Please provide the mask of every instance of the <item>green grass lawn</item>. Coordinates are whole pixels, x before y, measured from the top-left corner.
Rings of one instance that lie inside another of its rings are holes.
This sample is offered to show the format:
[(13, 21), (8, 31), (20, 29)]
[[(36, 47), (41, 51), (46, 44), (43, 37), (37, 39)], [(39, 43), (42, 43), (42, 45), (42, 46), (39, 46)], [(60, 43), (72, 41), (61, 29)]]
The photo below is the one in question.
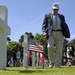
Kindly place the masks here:
[(42, 67), (36, 68), (37, 67), (33, 68), (35, 67), (29, 67), (26, 71), (26, 68), (22, 67), (7, 67), (6, 70), (0, 70), (0, 75), (75, 75), (75, 66), (69, 66), (71, 67), (67, 66), (63, 66), (62, 68), (56, 68), (52, 67), (54, 68), (44, 67), (44, 69), (40, 68)]

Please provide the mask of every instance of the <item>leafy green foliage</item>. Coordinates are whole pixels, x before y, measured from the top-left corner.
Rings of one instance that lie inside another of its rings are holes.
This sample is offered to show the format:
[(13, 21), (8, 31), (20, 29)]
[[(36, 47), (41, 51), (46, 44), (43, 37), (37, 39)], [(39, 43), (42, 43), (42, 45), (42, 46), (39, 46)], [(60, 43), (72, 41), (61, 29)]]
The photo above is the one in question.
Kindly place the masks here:
[(19, 41), (21, 44), (24, 40), (24, 35), (21, 35), (20, 39), (19, 40)]
[(37, 33), (34, 38), (36, 41), (37, 42), (42, 45), (44, 45), (45, 39), (42, 34)]
[(73, 46), (75, 50), (75, 38), (71, 40), (71, 43)]
[(8, 42), (11, 41), (10, 37), (7, 37), (7, 40)]
[(13, 51), (17, 52), (15, 51), (20, 50), (21, 54), (22, 57), (23, 53), (23, 48), (21, 43), (19, 42), (12, 41), (8, 43), (7, 48), (7, 59), (10, 59), (11, 55), (12, 57)]

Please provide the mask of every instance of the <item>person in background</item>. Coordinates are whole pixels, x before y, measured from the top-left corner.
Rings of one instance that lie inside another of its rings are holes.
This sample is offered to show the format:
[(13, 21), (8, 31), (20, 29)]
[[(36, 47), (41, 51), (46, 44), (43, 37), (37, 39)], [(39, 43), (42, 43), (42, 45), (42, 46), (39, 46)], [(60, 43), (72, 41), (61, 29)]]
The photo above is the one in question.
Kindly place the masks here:
[(16, 51), (13, 51), (13, 66), (16, 67)]
[(20, 54), (21, 54), (18, 48), (16, 55), (16, 66), (19, 67), (20, 65)]
[(71, 43), (72, 42), (68, 42), (67, 47), (66, 45), (65, 50), (67, 58), (67, 65), (70, 66), (72, 65), (72, 61), (74, 57), (74, 52), (75, 52), (74, 48)]
[[(59, 3), (54, 3), (52, 6), (52, 12), (48, 14), (46, 14), (44, 19), (43, 22), (42, 26), (43, 36), (47, 38), (47, 42), (48, 54), (49, 66), (51, 69), (54, 65), (56, 68), (61, 68), (62, 53), (64, 40), (64, 36), (66, 38), (70, 38), (70, 34), (68, 26), (65, 21), (65, 19), (64, 15), (58, 13), (59, 9)], [(54, 54), (54, 49), (56, 51)]]
[(8, 63), (10, 67), (13, 67), (13, 57), (11, 57)]

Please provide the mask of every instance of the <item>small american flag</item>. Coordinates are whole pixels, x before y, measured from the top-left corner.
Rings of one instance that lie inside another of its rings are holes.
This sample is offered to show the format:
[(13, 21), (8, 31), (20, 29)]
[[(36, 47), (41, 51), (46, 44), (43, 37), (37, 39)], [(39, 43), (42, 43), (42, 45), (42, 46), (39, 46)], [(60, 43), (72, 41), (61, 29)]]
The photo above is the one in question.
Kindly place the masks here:
[(41, 45), (31, 45), (30, 43), (29, 47), (29, 51), (39, 52), (40, 53), (44, 53), (43, 48), (43, 46)]

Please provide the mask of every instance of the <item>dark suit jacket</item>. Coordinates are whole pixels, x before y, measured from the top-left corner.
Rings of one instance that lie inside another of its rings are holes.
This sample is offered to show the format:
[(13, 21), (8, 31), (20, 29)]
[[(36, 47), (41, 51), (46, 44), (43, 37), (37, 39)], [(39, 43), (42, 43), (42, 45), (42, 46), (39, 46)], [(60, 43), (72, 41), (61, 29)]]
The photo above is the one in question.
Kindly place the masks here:
[[(46, 33), (47, 33), (47, 40), (50, 35), (52, 30), (53, 25), (52, 27), (53, 24), (52, 21), (52, 13), (48, 13), (50, 14), (46, 14), (43, 21), (42, 27), (42, 31)], [(62, 32), (64, 37), (66, 38), (70, 38), (70, 32), (68, 26), (65, 21), (65, 18), (62, 14), (58, 14), (61, 21)]]

